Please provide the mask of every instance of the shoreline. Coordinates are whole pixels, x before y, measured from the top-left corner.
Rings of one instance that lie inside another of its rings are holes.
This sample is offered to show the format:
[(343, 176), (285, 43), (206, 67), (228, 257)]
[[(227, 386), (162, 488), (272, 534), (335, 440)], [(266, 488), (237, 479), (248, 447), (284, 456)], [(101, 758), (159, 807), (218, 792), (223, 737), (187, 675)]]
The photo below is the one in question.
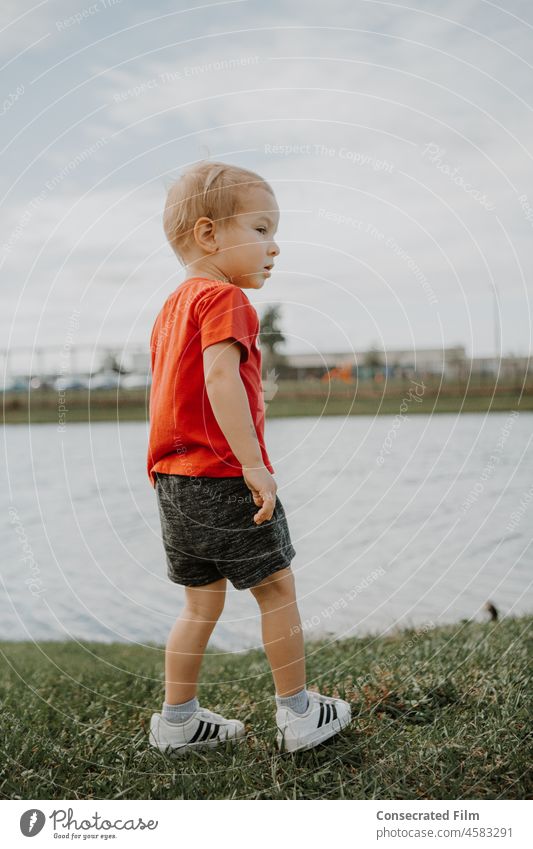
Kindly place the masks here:
[[(501, 615), (495, 624), (486, 614), (481, 619), (463, 618), (437, 624), (425, 620), (417, 624), (391, 624), (386, 632), (378, 628), (370, 628), (361, 633), (354, 633), (348, 636), (337, 636), (334, 632), (323, 630), (314, 635), (309, 635), (309, 629), (305, 627), (305, 620), (302, 620), (302, 630), (304, 634), (305, 645), (311, 649), (335, 643), (339, 645), (359, 640), (367, 642), (394, 641), (406, 639), (414, 634), (420, 637), (433, 632), (472, 626), (480, 627), (528, 618), (530, 614), (521, 613), (514, 615)], [(74, 634), (66, 638), (54, 637), (32, 640), (10, 639), (0, 634), (0, 653), (4, 648), (16, 646), (20, 648), (69, 646), (114, 647), (118, 650), (138, 647), (164, 651), (166, 645), (162, 642), (140, 639), (138, 644), (132, 643), (132, 639), (114, 640), (107, 640), (96, 638), (90, 639), (78, 637)], [(262, 651), (255, 646), (240, 648), (230, 648), (217, 645), (215, 632), (205, 651), (213, 656), (232, 655), (241, 657)], [(533, 627), (533, 612), (530, 618)]]
[[(404, 385), (381, 391), (364, 386), (356, 392), (353, 386), (336, 386), (332, 389), (320, 384), (296, 384), (281, 381), (274, 397), (265, 402), (266, 418), (372, 415), (409, 415), (450, 413), (522, 412), (533, 412), (533, 387), (513, 386), (468, 389), (456, 386), (427, 385), (422, 396)], [(3, 397), (2, 411), (4, 424), (27, 424), (56, 423), (60, 431), (73, 422), (124, 421), (149, 421), (149, 394), (144, 390), (111, 391), (99, 390), (90, 393), (86, 391), (61, 393), (50, 391), (36, 391), (29, 395), (25, 393), (6, 393)]]

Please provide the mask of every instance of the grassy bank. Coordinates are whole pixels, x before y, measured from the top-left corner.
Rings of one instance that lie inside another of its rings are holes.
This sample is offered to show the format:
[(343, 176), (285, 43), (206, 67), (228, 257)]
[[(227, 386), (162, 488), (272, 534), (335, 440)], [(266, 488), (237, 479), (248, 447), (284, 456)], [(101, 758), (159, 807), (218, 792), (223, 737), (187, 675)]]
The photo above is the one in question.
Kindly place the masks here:
[[(441, 384), (435, 380), (426, 384), (422, 395), (417, 395), (409, 382), (389, 382), (386, 387), (363, 383), (358, 386), (334, 382), (329, 385), (318, 381), (281, 381), (276, 385), (274, 397), (267, 401), (267, 417), (340, 415), (423, 414), (463, 412), (478, 412), (533, 411), (533, 387), (519, 385), (465, 384), (449, 383)], [(61, 425), (79, 421), (145, 421), (148, 416), (148, 396), (146, 390), (94, 391), (69, 391), (62, 396), (51, 390), (38, 390), (29, 395), (25, 393), (6, 393), (3, 399), (3, 414), (5, 423), (55, 423)]]
[(321, 799), (511, 799), (531, 797), (531, 672), (527, 662), (533, 617), (523, 617), (490, 624), (462, 623), (430, 630), (404, 631), (386, 638), (369, 637), (308, 644), (308, 685), (331, 695), (339, 694), (351, 701), (354, 719), (349, 731), (317, 749), (295, 755), (280, 755), (275, 751), (271, 678), (263, 652), (228, 654), (207, 653), (203, 672), (200, 700), (217, 711), (246, 720), (249, 739), (237, 752), (213, 751), (174, 761), (147, 747), (147, 732), (151, 711), (161, 708), (163, 648), (91, 643), (0, 643), (3, 750), (0, 797), (23, 799), (181, 799)]

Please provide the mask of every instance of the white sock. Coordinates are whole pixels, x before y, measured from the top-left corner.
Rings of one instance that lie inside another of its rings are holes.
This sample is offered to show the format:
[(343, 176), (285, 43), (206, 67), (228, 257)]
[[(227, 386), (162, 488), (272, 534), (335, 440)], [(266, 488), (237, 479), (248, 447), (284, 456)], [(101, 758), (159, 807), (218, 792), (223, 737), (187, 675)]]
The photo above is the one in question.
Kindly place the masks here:
[(162, 713), (162, 718), (172, 723), (182, 723), (188, 720), (199, 707), (198, 698), (194, 697), (192, 699), (183, 703), (175, 704), (169, 704), (165, 701), (163, 704)]
[(276, 695), (276, 702), (279, 707), (288, 707), (297, 713), (302, 714), (308, 709), (309, 701), (307, 690), (305, 688), (300, 691), (287, 697), (280, 697)]

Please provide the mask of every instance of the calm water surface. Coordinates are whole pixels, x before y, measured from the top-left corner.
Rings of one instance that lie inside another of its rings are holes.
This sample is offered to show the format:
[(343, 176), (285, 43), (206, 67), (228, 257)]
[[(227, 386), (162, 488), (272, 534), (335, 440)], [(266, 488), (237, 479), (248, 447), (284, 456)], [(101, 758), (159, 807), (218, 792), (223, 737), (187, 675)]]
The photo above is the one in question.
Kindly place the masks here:
[[(297, 555), (293, 562), (305, 632), (309, 637), (384, 633), (395, 627), (436, 625), (465, 618), (486, 619), (481, 606), (490, 598), (505, 616), (532, 612), (533, 466), (533, 414), (489, 414), (412, 415), (400, 421), (391, 416), (275, 419), (267, 422), (267, 442)], [(183, 602), (183, 590), (167, 580), (155, 495), (145, 471), (147, 427), (142, 423), (68, 424), (62, 433), (53, 425), (5, 427), (6, 472), (1, 491), (3, 592), (0, 601), (0, 639), (74, 639), (162, 644)], [(212, 644), (230, 652), (260, 645), (260, 623), (252, 594), (229, 588), (225, 610), (214, 632)]]

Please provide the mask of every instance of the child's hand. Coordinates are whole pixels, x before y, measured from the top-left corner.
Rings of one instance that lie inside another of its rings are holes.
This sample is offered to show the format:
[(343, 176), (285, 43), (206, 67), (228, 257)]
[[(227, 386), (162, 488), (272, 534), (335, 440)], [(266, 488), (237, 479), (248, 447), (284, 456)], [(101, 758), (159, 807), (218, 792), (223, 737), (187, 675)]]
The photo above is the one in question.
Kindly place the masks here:
[(245, 482), (252, 494), (255, 505), (261, 508), (253, 517), (254, 522), (258, 525), (272, 517), (275, 508), (277, 487), (275, 480), (266, 467), (260, 467), (252, 468), (243, 466), (243, 475)]

